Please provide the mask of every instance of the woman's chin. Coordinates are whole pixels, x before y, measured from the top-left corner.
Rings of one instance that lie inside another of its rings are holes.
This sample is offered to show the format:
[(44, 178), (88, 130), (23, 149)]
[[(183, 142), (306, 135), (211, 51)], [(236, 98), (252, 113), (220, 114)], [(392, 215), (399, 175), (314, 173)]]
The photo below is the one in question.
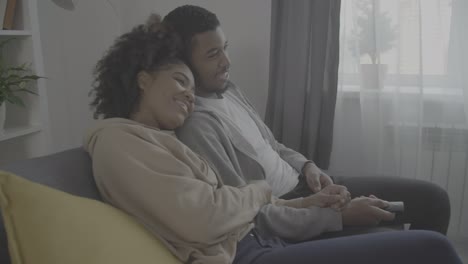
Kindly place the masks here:
[(183, 117), (180, 116), (172, 120), (172, 122), (167, 122), (165, 126), (161, 129), (166, 130), (174, 130), (180, 127), (184, 124), (185, 118), (186, 120), (185, 116)]

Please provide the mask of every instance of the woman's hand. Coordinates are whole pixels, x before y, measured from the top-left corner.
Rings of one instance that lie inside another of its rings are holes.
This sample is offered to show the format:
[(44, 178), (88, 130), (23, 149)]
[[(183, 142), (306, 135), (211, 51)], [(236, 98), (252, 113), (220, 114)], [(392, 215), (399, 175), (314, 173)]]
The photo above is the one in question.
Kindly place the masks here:
[(325, 208), (330, 207), (336, 210), (340, 211), (344, 209), (350, 201), (350, 194), (345, 186), (332, 184), (326, 186), (319, 192), (309, 196), (302, 199), (302, 207), (305, 208), (309, 207), (314, 206)]

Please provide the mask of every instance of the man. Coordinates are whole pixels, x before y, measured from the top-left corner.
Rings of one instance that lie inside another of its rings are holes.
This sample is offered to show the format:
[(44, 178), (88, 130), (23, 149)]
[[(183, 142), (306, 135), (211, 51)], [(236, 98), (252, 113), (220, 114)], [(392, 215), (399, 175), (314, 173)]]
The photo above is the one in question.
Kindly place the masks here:
[[(286, 147), (275, 140), (271, 132), (242, 93), (229, 79), (230, 62), (227, 51), (228, 44), (216, 15), (203, 8), (194, 6), (182, 6), (171, 11), (164, 19), (164, 23), (169, 25), (179, 33), (184, 44), (186, 59), (196, 78), (196, 104), (194, 113), (177, 132), (179, 139), (211, 163), (225, 184), (233, 186), (241, 186), (250, 181), (266, 179), (271, 186), (275, 196), (289, 199), (313, 194), (332, 184), (345, 185), (354, 197), (363, 196), (352, 200), (342, 213), (356, 215), (354, 223), (343, 224), (369, 226), (393, 219), (392, 215), (383, 209), (388, 205), (384, 200), (378, 199), (405, 201), (405, 211), (389, 224), (411, 223), (411, 228), (432, 230), (445, 234), (448, 226), (450, 211), (448, 197), (445, 191), (430, 183), (406, 179), (377, 177), (335, 178), (335, 184), (330, 176), (320, 170), (314, 163), (298, 153)], [(343, 204), (336, 203), (331, 206), (338, 208)]]

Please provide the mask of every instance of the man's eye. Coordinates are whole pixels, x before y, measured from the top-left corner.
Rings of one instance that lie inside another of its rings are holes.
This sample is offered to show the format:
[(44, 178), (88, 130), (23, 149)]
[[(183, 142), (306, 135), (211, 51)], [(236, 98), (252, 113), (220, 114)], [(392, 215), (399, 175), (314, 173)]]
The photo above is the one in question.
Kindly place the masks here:
[(213, 58), (217, 56), (219, 53), (219, 51), (218, 51), (211, 53), (209, 56), (209, 58)]

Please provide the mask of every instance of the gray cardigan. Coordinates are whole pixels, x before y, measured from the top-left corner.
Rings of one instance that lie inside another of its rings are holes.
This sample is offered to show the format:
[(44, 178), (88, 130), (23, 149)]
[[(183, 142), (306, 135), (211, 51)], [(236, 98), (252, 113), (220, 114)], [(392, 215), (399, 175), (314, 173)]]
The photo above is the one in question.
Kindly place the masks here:
[[(194, 113), (187, 119), (182, 127), (176, 131), (178, 138), (189, 147), (208, 161), (217, 173), (221, 181), (226, 185), (239, 187), (255, 180), (265, 180), (264, 169), (257, 160), (254, 149), (247, 141), (236, 127), (227, 122), (223, 121), (223, 117), (212, 111), (200, 102), (196, 100)], [(337, 231), (342, 229), (341, 214), (331, 209), (314, 207), (299, 209), (282, 206), (278, 206), (270, 204), (262, 208), (256, 219), (257, 228), (264, 236), (273, 235), (292, 240), (302, 240), (311, 238), (327, 231)], [(303, 166), (308, 160), (301, 154), (276, 141), (272, 133), (239, 89), (235, 85), (231, 85), (223, 95), (234, 101), (247, 110), (249, 114), (257, 125), (262, 135), (278, 153), (280, 157), (300, 172)]]

